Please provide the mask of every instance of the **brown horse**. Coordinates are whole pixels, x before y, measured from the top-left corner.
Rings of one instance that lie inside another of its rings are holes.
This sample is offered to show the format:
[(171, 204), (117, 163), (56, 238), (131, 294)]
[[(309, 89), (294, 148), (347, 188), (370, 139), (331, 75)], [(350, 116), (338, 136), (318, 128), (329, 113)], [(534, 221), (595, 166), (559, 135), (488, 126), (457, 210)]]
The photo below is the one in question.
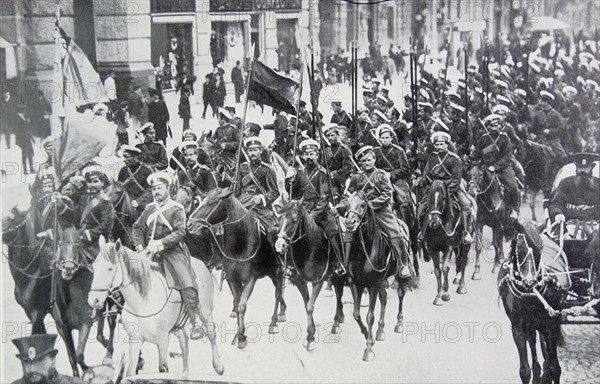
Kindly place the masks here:
[[(234, 298), (233, 303), (233, 311), (237, 317), (238, 327), (237, 333), (233, 343), (237, 342), (238, 348), (242, 349), (247, 346), (247, 338), (245, 332), (245, 316), (248, 300), (258, 279), (269, 276), (275, 286), (275, 306), (269, 329), (270, 334), (278, 331), (277, 322), (285, 321), (285, 311), (286, 307), (283, 297), (283, 272), (280, 267), (277, 255), (267, 240), (267, 236), (263, 231), (258, 220), (250, 211), (246, 210), (234, 196), (232, 190), (216, 188), (209, 193), (202, 203), (188, 218), (188, 237), (197, 237), (208, 231), (216, 248), (221, 256), (224, 270)], [(280, 303), (282, 312), (277, 313)]]

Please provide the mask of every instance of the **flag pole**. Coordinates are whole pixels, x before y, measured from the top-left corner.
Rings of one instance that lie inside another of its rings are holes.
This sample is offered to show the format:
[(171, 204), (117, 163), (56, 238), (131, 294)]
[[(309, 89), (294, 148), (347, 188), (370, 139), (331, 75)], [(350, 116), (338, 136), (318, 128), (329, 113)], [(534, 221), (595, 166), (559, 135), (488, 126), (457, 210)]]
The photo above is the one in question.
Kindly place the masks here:
[(236, 169), (235, 173), (234, 184), (236, 184), (238, 180), (239, 174), (240, 157), (241, 157), (244, 136), (243, 133), (245, 128), (246, 122), (247, 111), (248, 109), (250, 80), (252, 75), (252, 71), (254, 59), (254, 44), (251, 45), (251, 51), (248, 75), (246, 79), (246, 96), (244, 101), (244, 105), (241, 131), (240, 134), (240, 138), (238, 144), (238, 149), (236, 159)]
[[(298, 130), (299, 120), (300, 119), (299, 114), (300, 102), (302, 94), (303, 85), (303, 81), (304, 63), (305, 63), (304, 56), (303, 54), (300, 72), (300, 76), (299, 91), (296, 108), (296, 121), (294, 133), (293, 158), (292, 156), (292, 166), (294, 166), (294, 162), (296, 161), (297, 147)], [(292, 191), (293, 183), (290, 183), (290, 188), (289, 195), (291, 200), (292, 195)]]

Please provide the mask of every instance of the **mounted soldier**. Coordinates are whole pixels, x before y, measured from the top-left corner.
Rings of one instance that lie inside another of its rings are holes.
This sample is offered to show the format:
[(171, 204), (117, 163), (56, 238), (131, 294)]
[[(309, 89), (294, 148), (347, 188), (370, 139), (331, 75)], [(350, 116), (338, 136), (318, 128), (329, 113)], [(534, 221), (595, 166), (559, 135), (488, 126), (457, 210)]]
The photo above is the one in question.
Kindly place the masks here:
[[(448, 150), (451, 139), (450, 135), (446, 132), (438, 131), (431, 134), (431, 140), (434, 144), (435, 150), (429, 157), (423, 172), (422, 179), (413, 181), (415, 185), (426, 188), (430, 186), (434, 180), (443, 180), (449, 197), (455, 197), (460, 206), (463, 223), (464, 233), (464, 243), (471, 244), (473, 240), (471, 233), (473, 230), (473, 213), (474, 205), (473, 201), (468, 194), (462, 181), (462, 162), (458, 155)], [(426, 197), (419, 202), (418, 215), (422, 221), (421, 228), (428, 228), (427, 222), (428, 218), (425, 214)], [(422, 230), (419, 234), (419, 241), (423, 240), (424, 234)], [(425, 192), (424, 196), (428, 196)]]
[(379, 127), (378, 140), (381, 146), (374, 148), (376, 160), (375, 164), (376, 168), (381, 169), (389, 173), (391, 182), (394, 188), (394, 208), (398, 208), (405, 215), (409, 212), (414, 212), (415, 209), (411, 191), (408, 182), (411, 176), (410, 167), (405, 151), (399, 146), (393, 143), (394, 133), (392, 127), (387, 124), (384, 124)]
[(147, 182), (148, 176), (153, 173), (152, 169), (147, 165), (139, 161), (139, 156), (141, 156), (141, 149), (128, 145), (123, 145), (122, 150), (125, 166), (119, 172), (117, 180), (123, 184), (123, 187), (131, 199), (132, 205), (140, 214), (146, 205), (152, 201), (152, 196), (150, 188)]
[(402, 250), (408, 250), (407, 244), (402, 244), (404, 239), (398, 219), (394, 214), (392, 210), (392, 201), (393, 187), (388, 173), (375, 167), (375, 154), (372, 146), (365, 146), (358, 151), (355, 155), (356, 160), (361, 164), (361, 172), (355, 174), (351, 177), (348, 192), (353, 193), (359, 191), (365, 191), (371, 208), (378, 225), (388, 238), (390, 247), (395, 257), (399, 267), (399, 273), (401, 277), (409, 277), (414, 273), (409, 266), (410, 261), (407, 254)]
[(275, 243), (278, 224), (272, 206), (273, 202), (278, 198), (280, 194), (278, 189), (276, 175), (273, 169), (267, 164), (261, 161), (262, 143), (255, 137), (249, 137), (244, 140), (244, 145), (248, 160), (239, 165), (239, 173), (235, 188), (235, 195), (243, 206), (254, 213), (264, 227), (268, 234), (272, 246)]
[(138, 159), (143, 163), (149, 166), (154, 170), (163, 170), (167, 168), (168, 164), (166, 149), (161, 143), (155, 141), (155, 137), (156, 133), (154, 129), (154, 124), (149, 122), (140, 127), (137, 132), (144, 135), (144, 141), (136, 146), (141, 152)]
[(96, 258), (100, 251), (98, 240), (101, 236), (110, 239), (115, 218), (115, 212), (110, 198), (104, 193), (103, 189), (109, 185), (108, 177), (101, 171), (94, 167), (89, 167), (83, 171), (86, 182), (87, 192), (81, 199), (79, 206), (80, 211), (79, 220), (79, 231), (82, 244), (80, 251), (80, 261), (84, 264), (91, 264)]
[(349, 148), (341, 142), (341, 138), (339, 134), (339, 125), (332, 123), (323, 128), (322, 132), (329, 143), (329, 147), (324, 150), (324, 152), (327, 157), (333, 189), (334, 197), (338, 197), (342, 195), (345, 188), (346, 181), (352, 172), (351, 158), (352, 154)]
[(33, 185), (32, 192), (34, 198), (39, 198), (43, 195), (42, 188), (42, 180), (48, 175), (52, 176), (55, 184), (55, 191), (60, 187), (60, 181), (55, 168), (53, 164), (53, 138), (50, 136), (42, 141), (42, 146), (46, 155), (47, 159), (46, 161), (40, 164), (36, 174), (35, 180)]
[(513, 168), (513, 149), (510, 139), (506, 133), (500, 131), (501, 116), (495, 114), (491, 114), (486, 117), (484, 122), (487, 133), (484, 134), (477, 142), (475, 151), (473, 155), (473, 160), (480, 161), (483, 166), (490, 172), (497, 174), (504, 187), (508, 206), (511, 208), (510, 219), (517, 219), (519, 208), (519, 192)]
[(238, 149), (238, 145), (241, 134), (239, 129), (231, 123), (233, 117), (230, 112), (223, 108), (219, 108), (218, 113), (218, 118), (219, 126), (216, 130), (213, 137), (214, 138), (217, 149), (234, 155)]
[(332, 115), (330, 123), (336, 124), (340, 127), (344, 127), (346, 130), (348, 135), (352, 134), (353, 128), (353, 120), (347, 112), (342, 109), (342, 102), (338, 100), (331, 101), (331, 107), (333, 111), (333, 115)]
[(166, 172), (157, 172), (149, 176), (147, 180), (152, 189), (154, 202), (149, 204), (133, 226), (132, 235), (136, 250), (140, 252), (145, 251), (152, 259), (157, 259), (163, 268), (168, 287), (180, 291), (183, 303), (193, 326), (190, 338), (194, 340), (201, 339), (203, 332), (199, 309), (198, 287), (195, 274), (192, 268), (190, 255), (183, 241), (186, 234), (186, 218), (183, 206), (170, 198), (169, 191), (172, 177)]
[(184, 141), (179, 147), (180, 150), (184, 157), (185, 164), (183, 168), (178, 171), (177, 176), (177, 183), (179, 187), (186, 186), (192, 190), (194, 196), (198, 196), (203, 198), (213, 189), (217, 187), (217, 182), (212, 170), (207, 166), (198, 162), (198, 144), (194, 141)]
[[(206, 149), (199, 146), (203, 144), (198, 142), (198, 138), (194, 132), (190, 129), (189, 129), (182, 132), (182, 142), (186, 142), (191, 141), (198, 143), (198, 162), (209, 167), (209, 168), (213, 169), (213, 165), (212, 160)], [(169, 167), (175, 171), (179, 171), (180, 167), (177, 163), (178, 160), (182, 166), (185, 162), (184, 157), (180, 150), (178, 145), (178, 147), (174, 148), (171, 154), (171, 159), (169, 162)]]
[[(321, 147), (318, 141), (309, 139), (302, 142), (299, 146), (305, 164), (304, 168), (300, 163), (298, 171), (295, 167), (290, 167), (286, 176), (286, 184), (291, 185), (291, 199), (299, 200), (303, 199), (304, 207), (315, 222), (324, 232), (335, 253), (337, 260), (341, 263), (344, 258), (341, 244), (340, 231), (336, 223), (336, 219), (333, 213), (329, 207), (329, 197), (331, 193), (326, 168), (319, 164), (320, 151)], [(338, 267), (337, 271), (340, 272), (342, 268)]]
[(550, 92), (543, 90), (540, 93), (539, 103), (534, 108), (532, 114), (531, 129), (530, 133), (534, 133), (532, 139), (538, 142), (549, 145), (553, 150), (556, 157), (557, 165), (560, 166), (566, 163), (568, 157), (561, 143), (565, 141), (566, 131), (563, 122), (562, 116), (552, 107), (551, 103), (555, 101), (555, 96)]
[(53, 175), (47, 174), (42, 177), (41, 183), (43, 196), (35, 203), (35, 231), (38, 238), (49, 237), (50, 240), (55, 240), (59, 234), (54, 233), (55, 220), (58, 220), (59, 227), (73, 225), (75, 218), (75, 206), (73, 202), (69, 197), (57, 192), (55, 188), (55, 180)]

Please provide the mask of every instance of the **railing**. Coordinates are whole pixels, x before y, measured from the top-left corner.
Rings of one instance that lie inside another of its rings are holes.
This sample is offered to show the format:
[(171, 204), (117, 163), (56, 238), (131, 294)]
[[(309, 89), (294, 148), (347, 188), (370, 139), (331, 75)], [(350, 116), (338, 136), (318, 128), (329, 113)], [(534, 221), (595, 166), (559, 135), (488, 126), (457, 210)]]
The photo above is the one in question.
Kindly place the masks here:
[(268, 10), (301, 10), (301, 0), (210, 0), (209, 7), (209, 12), (246, 12)]
[(186, 12), (196, 12), (196, 0), (151, 0), (151, 13), (163, 13)]

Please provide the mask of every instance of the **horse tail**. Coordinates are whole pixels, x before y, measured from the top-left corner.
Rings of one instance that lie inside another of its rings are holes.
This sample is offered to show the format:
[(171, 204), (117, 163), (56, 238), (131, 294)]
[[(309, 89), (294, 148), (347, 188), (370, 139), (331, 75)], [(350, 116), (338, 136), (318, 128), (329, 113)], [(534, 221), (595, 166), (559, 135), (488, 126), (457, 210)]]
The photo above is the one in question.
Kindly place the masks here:
[(420, 286), (420, 280), (419, 276), (399, 277), (399, 276), (395, 279), (397, 279), (399, 285), (405, 290), (412, 291), (418, 289)]

